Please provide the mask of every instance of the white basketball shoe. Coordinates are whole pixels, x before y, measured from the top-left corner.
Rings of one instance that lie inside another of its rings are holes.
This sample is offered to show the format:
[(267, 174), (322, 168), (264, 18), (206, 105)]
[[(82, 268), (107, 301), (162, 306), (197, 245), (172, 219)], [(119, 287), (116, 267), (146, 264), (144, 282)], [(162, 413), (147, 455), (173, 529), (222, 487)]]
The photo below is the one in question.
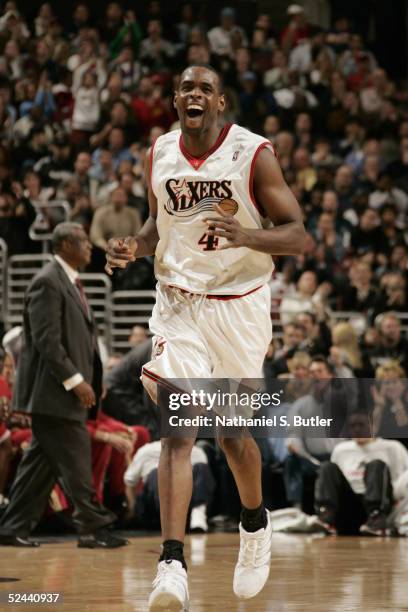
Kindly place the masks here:
[(186, 612), (189, 608), (189, 597), (187, 577), (187, 573), (180, 562), (172, 559), (169, 563), (164, 560), (158, 563), (158, 569), (156, 577), (153, 582), (153, 590), (149, 598), (148, 607), (149, 612)]
[(267, 511), (267, 526), (255, 532), (248, 532), (239, 524), (240, 540), (240, 547), (238, 559), (235, 569), (233, 583), (233, 589), (236, 596), (243, 599), (248, 599), (254, 597), (261, 591), (265, 584), (269, 575), (271, 556), (272, 525), (269, 512)]

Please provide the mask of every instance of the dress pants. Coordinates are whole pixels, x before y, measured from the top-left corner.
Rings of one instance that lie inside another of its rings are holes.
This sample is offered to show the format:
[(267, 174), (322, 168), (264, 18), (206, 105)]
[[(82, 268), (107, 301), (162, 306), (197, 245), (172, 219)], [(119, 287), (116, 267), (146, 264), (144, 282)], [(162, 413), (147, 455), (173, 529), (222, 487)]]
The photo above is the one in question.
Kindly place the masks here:
[(91, 440), (85, 423), (46, 415), (32, 414), (32, 429), (33, 435), (31, 445), (24, 454), (10, 492), (10, 502), (0, 522), (0, 533), (27, 536), (40, 520), (46, 507), (51, 492), (57, 480), (61, 479), (64, 488), (74, 506), (73, 519), (79, 534), (87, 534), (115, 522), (116, 516), (105, 508), (95, 500), (95, 493), (92, 483)]

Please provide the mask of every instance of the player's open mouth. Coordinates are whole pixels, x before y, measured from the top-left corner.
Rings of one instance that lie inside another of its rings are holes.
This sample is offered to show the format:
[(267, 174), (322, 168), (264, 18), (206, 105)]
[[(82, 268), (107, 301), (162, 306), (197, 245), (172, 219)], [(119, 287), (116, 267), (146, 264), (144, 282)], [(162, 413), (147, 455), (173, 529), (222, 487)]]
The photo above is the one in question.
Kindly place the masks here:
[(200, 117), (204, 114), (204, 112), (203, 108), (202, 108), (197, 105), (191, 105), (186, 109), (186, 113), (189, 118), (193, 118)]

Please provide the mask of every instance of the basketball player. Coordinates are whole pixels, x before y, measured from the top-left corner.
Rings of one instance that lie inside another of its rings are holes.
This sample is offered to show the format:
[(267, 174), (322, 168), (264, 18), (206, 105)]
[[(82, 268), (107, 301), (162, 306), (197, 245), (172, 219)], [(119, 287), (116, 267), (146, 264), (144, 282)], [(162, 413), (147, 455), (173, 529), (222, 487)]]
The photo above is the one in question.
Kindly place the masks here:
[[(284, 180), (270, 142), (236, 125), (219, 126), (219, 118), (226, 106), (218, 73), (208, 66), (192, 65), (183, 72), (174, 99), (181, 128), (158, 138), (148, 155), (146, 167), (150, 216), (137, 236), (110, 240), (107, 250), (107, 271), (111, 274), (114, 267), (122, 268), (139, 257), (155, 255), (155, 273), (158, 280), (157, 299), (150, 324), (153, 335), (153, 359), (143, 367), (142, 381), (153, 398), (156, 385), (167, 378), (261, 378), (263, 360), (271, 338), (270, 301), (267, 283), (273, 269), (272, 255), (300, 254), (305, 234), (299, 205)], [(163, 438), (159, 472), (159, 485), (163, 549), (149, 602), (149, 611), (188, 609), (188, 588), (183, 546), (187, 513), (191, 496), (192, 478), (190, 456), (194, 442), (193, 438)], [(242, 504), (240, 531), (240, 550), (233, 581), (233, 590), (239, 598), (251, 598), (261, 591), (268, 577), (271, 554), (271, 522), (262, 502), (260, 453), (254, 440), (250, 437), (220, 439), (220, 443), (236, 482)]]

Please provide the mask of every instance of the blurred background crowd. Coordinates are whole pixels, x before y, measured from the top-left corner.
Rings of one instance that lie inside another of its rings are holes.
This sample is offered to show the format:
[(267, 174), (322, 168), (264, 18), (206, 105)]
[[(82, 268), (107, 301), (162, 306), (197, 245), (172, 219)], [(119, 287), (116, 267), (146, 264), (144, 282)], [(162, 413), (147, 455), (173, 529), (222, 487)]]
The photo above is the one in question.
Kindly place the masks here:
[[(396, 2), (392, 16), (383, 1), (366, 12), (350, 2), (309, 1), (303, 5), (279, 2), (279, 19), (267, 2), (231, 2), (227, 5), (187, 2), (171, 4), (154, 0), (143, 4), (76, 2), (68, 16), (53, 2), (33, 5), (36, 11), (13, 1), (2, 3), (0, 22), (0, 237), (6, 243), (9, 255), (42, 252), (41, 233), (50, 231), (62, 218), (48, 203), (65, 201), (64, 216), (85, 226), (94, 247), (89, 272), (103, 272), (105, 246), (111, 236), (136, 234), (148, 215), (143, 167), (147, 150), (163, 132), (179, 127), (171, 99), (181, 70), (191, 62), (210, 64), (220, 71), (228, 104), (223, 122), (236, 122), (271, 140), (286, 180), (303, 208), (308, 247), (302, 256), (276, 259), (271, 286), (273, 318), (283, 331), (271, 344), (265, 362), (266, 384), (277, 377), (305, 380), (327, 376), (346, 378), (376, 378), (380, 381), (373, 391), (374, 435), (387, 435), (387, 413), (401, 433), (398, 437), (407, 447), (408, 418), (405, 387), (394, 382), (407, 376), (408, 344), (405, 334), (408, 308), (408, 103), (403, 2)], [(124, 484), (123, 475), (138, 447), (158, 437), (152, 409), (137, 379), (151, 348), (147, 330), (137, 325), (129, 340), (130, 353), (106, 358), (107, 386), (103, 416), (88, 425), (95, 446), (94, 467), (98, 495), (108, 503), (132, 505), (139, 480), (147, 481), (149, 470), (133, 471)], [(291, 503), (302, 505), (302, 487), (293, 494), (293, 477), (308, 476), (303, 466), (288, 464), (288, 457), (299, 454), (313, 466), (307, 444), (269, 442), (263, 448), (266, 469), (273, 472), (275, 496), (270, 503), (276, 508)], [(0, 499), (4, 499), (20, 454), (30, 439), (29, 420), (16, 414), (0, 432)], [(233, 486), (218, 450), (204, 443), (218, 491), (224, 491), (212, 513), (235, 518), (239, 504), (228, 493)], [(155, 284), (151, 259), (135, 263), (127, 275), (115, 274), (114, 289), (152, 289)], [(4, 405), (10, 400), (15, 372), (11, 351), (4, 355), (0, 382)], [(54, 510), (70, 506), (60, 489), (53, 498)], [(332, 447), (315, 449), (316, 461), (329, 457)], [(159, 455), (153, 446), (147, 463), (151, 469)], [(335, 316), (340, 312), (355, 313), (349, 316)]]

